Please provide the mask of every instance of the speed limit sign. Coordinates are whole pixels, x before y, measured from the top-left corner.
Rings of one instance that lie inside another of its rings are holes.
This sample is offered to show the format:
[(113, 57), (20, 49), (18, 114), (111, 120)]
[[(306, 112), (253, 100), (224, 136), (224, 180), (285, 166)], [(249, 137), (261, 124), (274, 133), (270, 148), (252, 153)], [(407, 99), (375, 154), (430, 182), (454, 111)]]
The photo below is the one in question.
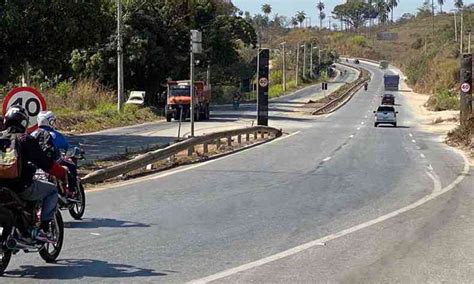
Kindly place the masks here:
[(11, 90), (4, 99), (2, 109), (4, 114), (7, 112), (8, 108), (14, 105), (19, 105), (25, 108), (26, 111), (29, 116), (29, 125), (28, 132), (34, 131), (37, 127), (37, 118), (38, 114), (42, 111), (46, 111), (47, 108), (45, 98), (36, 89), (29, 87), (18, 87)]

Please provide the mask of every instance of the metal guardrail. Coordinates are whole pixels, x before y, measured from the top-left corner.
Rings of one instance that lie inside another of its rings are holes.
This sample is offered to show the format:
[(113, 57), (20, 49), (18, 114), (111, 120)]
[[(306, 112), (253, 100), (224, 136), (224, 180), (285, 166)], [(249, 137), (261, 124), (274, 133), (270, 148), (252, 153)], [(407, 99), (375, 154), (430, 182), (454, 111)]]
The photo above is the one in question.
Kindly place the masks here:
[(362, 87), (365, 83), (369, 81), (370, 78), (366, 76), (368, 72), (364, 69), (357, 67), (341, 63), (338, 64), (354, 68), (360, 71), (358, 79), (350, 84), (353, 85), (349, 89), (345, 90), (343, 94), (332, 100), (323, 106), (319, 108), (312, 112), (312, 115), (324, 114), (336, 110), (338, 107), (340, 102), (352, 96), (355, 92), (357, 90)]
[(165, 148), (149, 152), (138, 156), (128, 161), (117, 164), (105, 169), (98, 170), (89, 174), (82, 179), (82, 183), (86, 184), (102, 182), (111, 178), (139, 169), (144, 168), (148, 165), (167, 158), (186, 150), (190, 151), (194, 151), (194, 146), (203, 145), (204, 153), (206, 153), (209, 144), (223, 145), (221, 139), (225, 138), (230, 145), (233, 137), (237, 136), (237, 140), (240, 144), (242, 140), (242, 135), (245, 135), (246, 142), (250, 140), (250, 135), (253, 134), (255, 140), (260, 133), (260, 137), (264, 138), (265, 134), (270, 137), (276, 138), (282, 136), (282, 131), (283, 130), (265, 126), (255, 126), (253, 127), (243, 128), (217, 132), (201, 136), (196, 136), (169, 146)]

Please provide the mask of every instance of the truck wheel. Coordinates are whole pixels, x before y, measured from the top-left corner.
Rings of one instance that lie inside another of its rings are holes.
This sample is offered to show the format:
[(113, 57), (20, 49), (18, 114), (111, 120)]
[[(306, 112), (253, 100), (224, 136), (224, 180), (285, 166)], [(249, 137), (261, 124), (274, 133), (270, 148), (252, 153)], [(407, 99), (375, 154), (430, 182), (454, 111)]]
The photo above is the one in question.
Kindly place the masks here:
[(205, 114), (206, 120), (209, 120), (210, 118), (210, 108), (209, 104), (206, 105), (206, 109), (205, 113), (207, 114)]
[(378, 123), (374, 123), (374, 127), (377, 127), (378, 125)]
[(395, 123), (392, 125), (396, 128), (397, 127), (397, 123)]
[(167, 122), (171, 122), (172, 118), (172, 115), (171, 114), (167, 114), (166, 116), (166, 120)]

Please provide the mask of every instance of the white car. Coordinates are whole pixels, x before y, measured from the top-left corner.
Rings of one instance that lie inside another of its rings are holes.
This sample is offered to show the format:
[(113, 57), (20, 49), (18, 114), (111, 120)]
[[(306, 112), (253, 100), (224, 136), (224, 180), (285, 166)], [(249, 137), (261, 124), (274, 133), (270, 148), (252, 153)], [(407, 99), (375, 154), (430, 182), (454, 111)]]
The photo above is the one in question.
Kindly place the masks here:
[(396, 111), (394, 107), (389, 105), (380, 105), (376, 111), (374, 111), (375, 115), (374, 127), (375, 126), (376, 127), (381, 124), (390, 124), (394, 126), (395, 127), (397, 127), (397, 117), (398, 111)]
[(126, 102), (126, 104), (133, 104), (141, 106), (143, 106), (145, 102), (145, 92), (143, 91), (131, 91), (128, 99)]

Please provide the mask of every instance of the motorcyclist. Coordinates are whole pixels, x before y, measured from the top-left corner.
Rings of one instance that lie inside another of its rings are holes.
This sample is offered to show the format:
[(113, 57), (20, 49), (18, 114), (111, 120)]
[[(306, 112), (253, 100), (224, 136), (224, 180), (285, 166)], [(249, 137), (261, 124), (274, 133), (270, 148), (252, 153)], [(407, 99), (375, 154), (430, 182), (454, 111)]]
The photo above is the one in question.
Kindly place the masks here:
[(70, 146), (67, 140), (55, 127), (56, 123), (56, 117), (53, 112), (49, 111), (43, 111), (38, 114), (37, 120), (38, 124), (38, 129), (31, 134), (36, 138), (37, 138), (44, 151), (61, 165), (67, 167), (69, 171), (69, 180), (68, 184), (71, 191), (73, 191), (76, 185), (77, 175), (77, 168), (75, 164), (69, 161), (64, 159), (61, 153), (62, 152), (66, 153)]
[(41, 222), (38, 233), (36, 235), (36, 239), (40, 241), (47, 242), (52, 241), (50, 231), (49, 224), (53, 220), (56, 210), (58, 198), (58, 191), (54, 184), (47, 182), (33, 179), (37, 167), (54, 176), (60, 180), (65, 181), (67, 177), (67, 170), (58, 163), (46, 156), (35, 138), (25, 132), (28, 126), (29, 118), (24, 108), (16, 105), (9, 108), (7, 112), (4, 116), (4, 133), (7, 135), (15, 136), (16, 146), (18, 150), (19, 173), (19, 177), (14, 179), (0, 179), (0, 185), (8, 188), (16, 192), (20, 198), (29, 201), (42, 201)]

